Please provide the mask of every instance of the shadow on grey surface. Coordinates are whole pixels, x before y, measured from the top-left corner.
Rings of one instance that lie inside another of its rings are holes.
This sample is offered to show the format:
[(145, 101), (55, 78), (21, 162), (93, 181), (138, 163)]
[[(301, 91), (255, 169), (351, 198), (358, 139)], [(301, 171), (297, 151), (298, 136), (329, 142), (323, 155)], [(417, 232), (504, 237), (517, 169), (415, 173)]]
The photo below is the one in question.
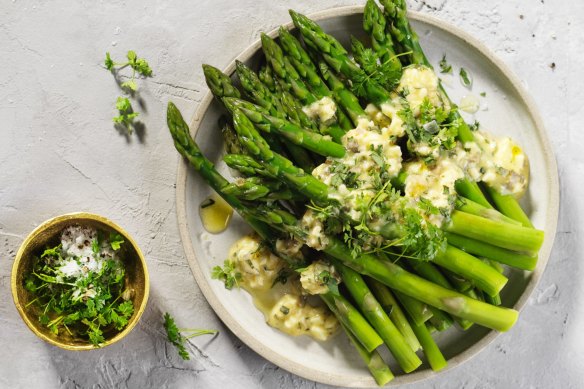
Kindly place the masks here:
[(132, 143), (132, 136), (134, 133), (137, 138), (139, 143), (144, 144), (146, 136), (146, 127), (144, 123), (140, 121), (134, 121), (132, 124), (132, 130), (129, 129), (124, 125), (120, 123), (115, 123), (114, 127), (122, 137), (123, 135), (126, 139), (127, 143)]

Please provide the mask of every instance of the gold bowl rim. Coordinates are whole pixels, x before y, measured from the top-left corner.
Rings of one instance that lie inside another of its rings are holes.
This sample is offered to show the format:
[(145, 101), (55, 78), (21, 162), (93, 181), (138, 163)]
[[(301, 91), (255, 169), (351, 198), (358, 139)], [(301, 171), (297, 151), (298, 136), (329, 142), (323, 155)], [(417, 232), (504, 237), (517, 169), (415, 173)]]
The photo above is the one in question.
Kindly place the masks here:
[[(96, 214), (85, 212), (75, 212), (57, 216), (44, 221), (38, 226), (28, 235), (20, 246), (15, 258), (12, 268), (11, 277), (11, 290), (14, 303), (18, 312), (25, 323), (34, 334), (46, 342), (66, 350), (73, 351), (83, 351), (100, 349), (115, 343), (125, 337), (135, 327), (142, 315), (146, 307), (149, 296), (150, 283), (149, 278), (149, 274), (145, 259), (141, 250), (136, 242), (127, 231), (114, 222), (102, 216)], [(36, 325), (31, 319), (26, 312), (18, 297), (17, 273), (20, 263), (27, 248), (37, 235), (53, 224), (65, 221), (74, 221), (78, 219), (87, 219), (101, 223), (113, 229), (122, 234), (133, 247), (142, 266), (144, 277), (144, 295), (137, 310), (124, 329), (105, 341), (100, 347), (96, 347), (91, 344), (83, 345), (74, 345), (64, 342), (60, 342), (39, 331)]]

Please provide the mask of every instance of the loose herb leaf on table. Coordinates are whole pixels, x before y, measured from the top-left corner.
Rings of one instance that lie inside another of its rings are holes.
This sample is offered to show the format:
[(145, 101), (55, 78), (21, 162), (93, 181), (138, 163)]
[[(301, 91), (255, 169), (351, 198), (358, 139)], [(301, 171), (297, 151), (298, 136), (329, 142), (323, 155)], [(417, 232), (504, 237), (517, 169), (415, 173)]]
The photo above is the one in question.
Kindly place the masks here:
[[(192, 329), (182, 329), (178, 328), (173, 317), (168, 312), (163, 315), (164, 321), (163, 325), (166, 332), (168, 341), (176, 346), (179, 356), (184, 360), (189, 360), (190, 356), (185, 346), (185, 342), (192, 337), (208, 334), (214, 335), (218, 333), (218, 330)], [(187, 333), (186, 337), (183, 333)]]

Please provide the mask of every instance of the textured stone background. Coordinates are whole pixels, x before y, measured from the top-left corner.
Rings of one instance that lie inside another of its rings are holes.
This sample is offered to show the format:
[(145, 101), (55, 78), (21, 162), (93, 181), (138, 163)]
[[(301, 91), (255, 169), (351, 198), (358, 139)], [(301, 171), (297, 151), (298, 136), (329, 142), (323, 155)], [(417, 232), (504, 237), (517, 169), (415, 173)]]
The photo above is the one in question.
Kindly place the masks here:
[[(172, 98), (189, 118), (206, 91), (200, 65), (206, 61), (223, 68), (233, 56), (259, 37), (259, 31), (268, 30), (288, 20), (286, 9), (292, 6), (303, 13), (364, 2), (337, 0), (279, 2), (264, 0), (222, 1), (38, 1), (4, 0), (0, 9), (0, 388), (34, 387), (141, 387), (234, 387), (297, 388), (322, 387), (291, 375), (259, 357), (225, 329), (200, 294), (184, 258), (176, 221), (174, 183), (178, 159), (164, 122), (165, 103)], [(522, 388), (580, 387), (584, 381), (584, 303), (581, 226), (584, 211), (579, 190), (583, 189), (584, 101), (582, 69), (584, 64), (584, 3), (557, 0), (511, 1), (430, 0), (409, 2), (411, 7), (458, 25), (475, 36), (498, 54), (522, 79), (538, 105), (558, 159), (562, 194), (560, 222), (554, 250), (544, 277), (514, 329), (499, 338), (472, 361), (425, 382), (419, 387)], [(136, 239), (148, 257), (152, 285), (150, 305), (139, 325), (124, 341), (106, 349), (84, 354), (66, 352), (43, 343), (24, 326), (11, 302), (9, 276), (15, 252), (26, 234), (48, 217), (79, 210), (100, 213), (121, 223)], [(120, 59), (129, 48), (150, 61), (156, 76), (139, 84), (145, 112), (140, 117), (147, 127), (142, 137), (121, 135), (112, 127), (113, 107), (120, 90), (102, 64), (105, 50)], [(217, 339), (197, 338), (191, 344), (194, 359), (184, 363), (164, 341), (160, 320), (162, 312), (170, 311), (180, 323), (223, 329)]]

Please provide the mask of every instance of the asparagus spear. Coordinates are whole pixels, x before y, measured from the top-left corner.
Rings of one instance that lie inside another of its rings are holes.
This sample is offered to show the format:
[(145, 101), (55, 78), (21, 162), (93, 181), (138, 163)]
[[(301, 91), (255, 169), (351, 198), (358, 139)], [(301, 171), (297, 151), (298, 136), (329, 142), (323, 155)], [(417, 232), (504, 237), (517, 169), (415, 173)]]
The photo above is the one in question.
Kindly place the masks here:
[(449, 243), (462, 250), (474, 255), (480, 255), (503, 264), (518, 268), (519, 269), (532, 271), (535, 269), (538, 257), (519, 253), (492, 245), (481, 241), (448, 232), (445, 235)]
[(245, 200), (252, 201), (256, 200), (267, 201), (286, 200), (291, 201), (305, 200), (304, 197), (292, 191), (288, 188), (282, 186), (281, 182), (258, 177), (251, 177), (246, 179), (241, 178), (223, 188), (224, 193), (234, 196), (241, 200)]
[(266, 65), (267, 66), (262, 66), (259, 72), (258, 71), (258, 76), (259, 78), (262, 82), (272, 93), (276, 92), (276, 82), (274, 78), (273, 72), (271, 67)]
[(348, 328), (351, 332), (358, 340), (361, 345), (370, 353), (383, 343), (383, 341), (380, 337), (355, 307), (353, 307), (349, 301), (339, 294), (329, 292), (320, 296), (330, 309), (344, 326)]
[(258, 163), (254, 158), (248, 155), (240, 154), (226, 154), (223, 158), (224, 162), (230, 167), (234, 169), (239, 171), (245, 175), (252, 176), (261, 176), (271, 178), (275, 178), (275, 176), (265, 169), (262, 164)]
[(367, 283), (386, 313), (400, 332), (413, 351), (420, 350), (421, 346), (412, 329), (404, 313), (396, 299), (388, 288), (383, 284), (371, 278), (367, 278)]
[(436, 344), (431, 335), (428, 329), (425, 324), (420, 325), (413, 325), (412, 328), (414, 332), (419, 340), (422, 346), (425, 355), (432, 370), (435, 371), (439, 371), (446, 367), (447, 363), (443, 355)]
[(242, 84), (242, 86), (253, 102), (267, 110), (273, 116), (284, 119), (287, 118), (291, 121), (298, 124), (303, 127), (308, 129), (312, 128), (316, 131), (316, 126), (302, 111), (297, 109), (295, 101), (289, 93), (279, 90), (275, 87), (274, 93), (269, 89), (252, 70), (240, 61), (236, 61), (236, 67), (238, 76)]
[(533, 227), (533, 225), (519, 204), (515, 197), (511, 195), (503, 195), (487, 185), (483, 184), (482, 186), (486, 191), (495, 205), (500, 211), (502, 213), (510, 218), (520, 222), (523, 226), (528, 227)]
[[(423, 261), (416, 260), (412, 260), (408, 262), (408, 263), (415, 273), (424, 278), (432, 282), (449, 289), (454, 289), (454, 288), (444, 275), (435, 267), (432, 263)], [(473, 323), (455, 316), (454, 320), (459, 324), (461, 328), (465, 330), (471, 327)], [(441, 316), (439, 312), (438, 315), (435, 311), (431, 311), (435, 317)]]
[(333, 37), (327, 34), (314, 22), (305, 16), (290, 10), (290, 14), (295, 25), (300, 31), (307, 46), (315, 50), (320, 53), (329, 66), (333, 68), (337, 73), (341, 73), (353, 82), (359, 86), (354, 90), (374, 104), (381, 105), (391, 100), (390, 93), (368, 77), (368, 75), (349, 57), (347, 52), (341, 44)]
[(443, 252), (438, 253), (434, 260), (436, 264), (470, 280), (479, 288), (491, 296), (498, 293), (508, 281), (506, 277), (479, 259), (469, 255), (463, 251), (449, 245)]
[(507, 308), (497, 307), (475, 300), (457, 292), (439, 286), (406, 271), (394, 263), (387, 261), (382, 261), (368, 254), (361, 254), (355, 259), (351, 254), (344, 243), (335, 238), (329, 237), (329, 243), (324, 252), (338, 259), (361, 274), (369, 276), (396, 290), (453, 315), (466, 319), (489, 328), (495, 329), (499, 331), (506, 331), (515, 323), (518, 315), (517, 311)]
[[(333, 93), (319, 75), (318, 70), (309, 55), (304, 49), (298, 40), (286, 29), (281, 27), (279, 31), (280, 42), (290, 61), (300, 76), (306, 83), (317, 98), (331, 97), (337, 101), (338, 97)], [(336, 114), (340, 129), (336, 126), (327, 129), (334, 140), (339, 141), (344, 132), (353, 128), (352, 123), (345, 113), (343, 109), (337, 109)]]
[(238, 98), (242, 96), (239, 91), (232, 83), (230, 77), (226, 75), (218, 69), (212, 66), (205, 64), (202, 65), (205, 78), (206, 82), (215, 97), (219, 99), (223, 97), (234, 97)]
[(345, 148), (341, 145), (328, 139), (317, 133), (310, 132), (287, 121), (269, 115), (259, 107), (243, 100), (231, 98), (225, 98), (223, 101), (226, 107), (231, 111), (238, 110), (242, 113), (255, 124), (256, 128), (269, 133), (273, 132), (290, 142), (324, 156), (329, 156), (339, 158), (345, 156)]
[(519, 221), (515, 220), (492, 208), (486, 207), (480, 204), (468, 199), (459, 196), (457, 199), (456, 208), (464, 212), (483, 217), (489, 219), (508, 223), (516, 225), (522, 225)]
[(410, 317), (412, 318), (413, 322), (420, 325), (423, 324), (432, 318), (433, 314), (432, 310), (427, 305), (420, 301), (400, 291), (396, 290), (394, 294)]
[(322, 77), (325, 81), (332, 91), (335, 100), (347, 113), (354, 125), (357, 126), (360, 119), (368, 119), (367, 115), (361, 106), (358, 99), (350, 90), (346, 88), (343, 82), (337, 78), (329, 68), (325, 61), (319, 59), (318, 64)]
[[(262, 38), (262, 45), (266, 58), (271, 65), (276, 75), (280, 80), (282, 85), (288, 90), (304, 105), (309, 105), (316, 102), (319, 97), (310, 91), (300, 75), (290, 61), (284, 54), (281, 47), (272, 39), (263, 33)], [(321, 123), (321, 133), (332, 134), (337, 141), (341, 138), (345, 131), (341, 129), (338, 124), (334, 122)], [(326, 96), (326, 91), (323, 87), (316, 91), (321, 97)], [(302, 69), (304, 72), (308, 69)]]
[(397, 72), (401, 72), (401, 64), (393, 47), (392, 39), (386, 28), (386, 20), (381, 9), (377, 5), (374, 0), (367, 0), (364, 10), (363, 25), (365, 31), (370, 35), (373, 49), (379, 54), (382, 63), (386, 62), (390, 62), (392, 69)]
[(367, 366), (370, 372), (379, 386), (383, 386), (393, 380), (394, 376), (393, 374), (378, 352), (374, 350), (370, 352), (364, 347), (348, 328), (343, 325), (345, 331), (351, 342), (355, 347)]
[[(210, 65), (204, 64), (202, 65), (206, 82), (210, 89), (216, 99), (220, 100), (225, 97), (230, 97), (237, 98), (241, 97), (239, 90), (233, 85), (230, 77), (226, 75), (218, 69)], [(273, 150), (283, 154), (283, 147), (279, 141), (268, 135), (265, 139)], [(298, 163), (304, 163), (304, 160), (300, 159)], [(305, 166), (309, 169), (312, 165), (312, 161), (309, 166)]]
[(263, 51), (275, 74), (281, 81), (285, 89), (289, 90), (306, 106), (318, 100), (315, 95), (308, 89), (306, 85), (301, 79), (295, 68), (293, 67), (288, 58), (284, 56), (282, 50), (274, 40), (265, 34), (261, 34), (261, 38)]
[(470, 238), (479, 240), (505, 249), (528, 252), (537, 252), (543, 243), (544, 235), (543, 231), (484, 218), (456, 210), (451, 213), (451, 222), (445, 226), (445, 231), (457, 234)]
[(368, 320), (373, 326), (390, 350), (392, 354), (406, 373), (413, 371), (422, 363), (393, 323), (384, 311), (382, 307), (370, 291), (360, 274), (338, 262), (334, 261), (334, 265), (341, 275), (344, 285), (346, 286), (357, 305)]

